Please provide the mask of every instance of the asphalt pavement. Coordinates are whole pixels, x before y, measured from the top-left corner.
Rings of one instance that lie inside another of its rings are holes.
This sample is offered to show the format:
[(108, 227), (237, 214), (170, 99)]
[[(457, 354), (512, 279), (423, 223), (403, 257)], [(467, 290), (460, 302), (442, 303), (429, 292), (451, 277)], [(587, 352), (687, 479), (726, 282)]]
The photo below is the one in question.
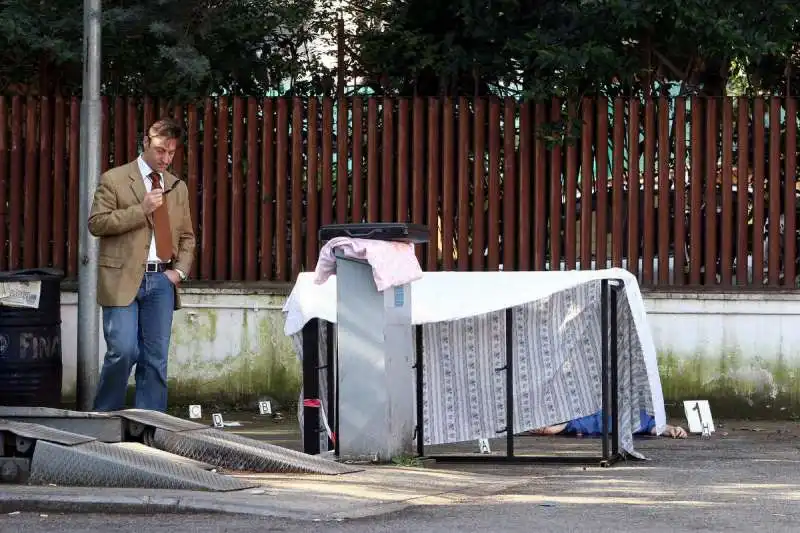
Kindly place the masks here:
[[(264, 476), (263, 503), (275, 513), (259, 516), (251, 514), (210, 514), (198, 507), (175, 514), (136, 513), (135, 507), (121, 509), (135, 514), (116, 514), (113, 506), (93, 514), (63, 512), (70, 509), (24, 507), (16, 511), (0, 500), (0, 533), (54, 532), (79, 533), (114, 531), (135, 533), (218, 532), (300, 532), (351, 533), (395, 532), (436, 533), (562, 531), (587, 532), (762, 531), (779, 532), (800, 531), (800, 425), (792, 423), (719, 422), (717, 432), (710, 440), (694, 436), (686, 440), (638, 439), (637, 448), (648, 456), (649, 461), (620, 463), (611, 468), (561, 465), (439, 465), (404, 472), (393, 469), (372, 471), (350, 481), (305, 477), (283, 478)], [(519, 448), (591, 444), (591, 439), (566, 441), (550, 437), (520, 437)], [(315, 501), (317, 506), (303, 515), (280, 514), (281, 502), (305, 509)]]

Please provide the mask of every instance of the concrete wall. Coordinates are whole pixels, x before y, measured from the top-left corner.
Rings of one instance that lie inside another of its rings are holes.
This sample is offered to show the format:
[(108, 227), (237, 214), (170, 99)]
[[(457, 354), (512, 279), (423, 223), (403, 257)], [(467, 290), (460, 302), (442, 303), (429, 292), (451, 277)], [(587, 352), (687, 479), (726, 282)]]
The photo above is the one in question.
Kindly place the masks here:
[[(775, 416), (788, 419), (800, 413), (800, 295), (770, 292), (706, 293), (652, 293), (645, 293), (650, 325), (659, 355), (662, 382), (669, 409), (678, 409), (677, 402), (684, 399), (712, 399), (715, 416)], [(289, 340), (283, 336), (281, 307), (286, 295), (274, 290), (232, 289), (187, 289), (183, 299), (185, 307), (175, 315), (169, 372), (171, 380), (171, 405), (185, 405), (196, 401), (208, 405), (253, 405), (259, 396), (267, 395), (279, 401), (294, 401), (300, 384), (299, 366)], [(75, 383), (77, 294), (65, 291), (62, 304), (65, 400), (74, 397)], [(105, 348), (101, 334), (101, 356)]]
[(800, 305), (800, 294), (771, 292), (740, 292), (711, 293), (646, 293), (646, 302), (651, 328), (659, 356), (659, 365), (665, 396), (669, 401), (708, 398), (713, 400), (712, 407), (717, 416), (794, 418), (800, 415)]
[[(286, 297), (276, 291), (185, 289), (182, 293), (183, 308), (175, 313), (168, 371), (170, 382), (170, 406), (198, 403), (210, 408), (213, 404), (231, 407), (256, 405), (258, 398), (268, 396), (280, 403), (296, 401), (300, 385), (300, 366), (289, 339), (283, 335), (283, 322), (281, 309)], [(74, 401), (76, 378), (77, 330), (77, 292), (63, 292), (62, 297), (63, 395), (66, 403)], [(101, 330), (99, 359), (101, 364), (106, 347)]]

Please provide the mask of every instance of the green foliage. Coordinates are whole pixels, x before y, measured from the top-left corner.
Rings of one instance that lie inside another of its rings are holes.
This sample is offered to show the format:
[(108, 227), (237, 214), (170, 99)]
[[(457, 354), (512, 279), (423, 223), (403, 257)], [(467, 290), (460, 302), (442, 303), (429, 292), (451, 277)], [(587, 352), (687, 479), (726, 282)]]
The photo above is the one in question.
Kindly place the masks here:
[[(683, 94), (723, 95), (731, 87), (737, 94), (770, 93), (787, 94), (800, 84), (800, 53), (797, 46), (800, 15), (800, 2), (785, 0), (355, 0), (334, 4), (332, 0), (180, 0), (103, 0), (103, 89), (106, 94), (148, 94), (182, 100), (213, 94), (334, 94), (336, 70), (321, 63), (324, 52), (335, 58), (336, 10), (342, 9), (348, 22), (345, 56), (348, 72), (362, 92), (428, 96), (493, 94), (547, 98), (554, 95), (573, 97), (587, 94), (642, 95), (678, 86)], [(77, 0), (0, 0), (0, 92), (81, 92), (83, 7)]]
[[(315, 0), (290, 0), (283, 2), (268, 2), (264, 0), (146, 0), (135, 2), (128, 0), (104, 0), (102, 19), (103, 91), (107, 94), (146, 94), (179, 100), (220, 93), (259, 95), (288, 92), (330, 92), (331, 83), (323, 83), (331, 74), (319, 63), (319, 53), (307, 50), (307, 46), (329, 23), (325, 6), (317, 6)], [(52, 90), (74, 94), (80, 92), (82, 72), (83, 3), (72, 0), (50, 0), (43, 2), (3, 0), (0, 9), (0, 33), (3, 44), (0, 59), (0, 89), (21, 91)], [(41, 87), (27, 86), (39, 77)]]
[(391, 461), (394, 465), (402, 467), (422, 467), (423, 463), (421, 459), (416, 456), (403, 454), (392, 458)]
[(399, 93), (483, 95), (489, 93), (548, 97), (554, 95), (574, 96), (588, 93), (639, 94), (680, 83), (685, 93), (724, 94), (733, 61), (746, 66), (749, 83), (752, 88), (779, 89), (788, 59), (794, 50), (800, 14), (798, 2), (755, 0), (664, 0), (656, 2), (637, 0), (497, 0), (490, 2), (471, 0), (375, 0), (384, 8), (371, 10), (383, 22), (353, 37), (358, 50), (361, 74), (373, 83), (382, 78), (381, 89)]

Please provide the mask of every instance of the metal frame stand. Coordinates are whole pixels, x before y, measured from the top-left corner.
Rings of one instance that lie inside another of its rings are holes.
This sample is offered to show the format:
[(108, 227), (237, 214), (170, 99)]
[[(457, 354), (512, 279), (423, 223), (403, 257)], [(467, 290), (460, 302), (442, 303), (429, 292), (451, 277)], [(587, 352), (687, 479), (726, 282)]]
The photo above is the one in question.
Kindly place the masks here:
[(319, 322), (317, 318), (306, 323), (303, 328), (302, 336), (303, 356), (302, 360), (303, 382), (303, 448), (305, 453), (315, 455), (320, 453), (320, 445), (319, 441), (320, 423), (319, 408), (313, 404), (319, 401)]
[(416, 357), (417, 389), (416, 393), (417, 409), (417, 452), (420, 458), (428, 458), (444, 463), (473, 463), (477, 462), (500, 463), (504, 462), (517, 463), (577, 463), (581, 464), (597, 462), (604, 467), (610, 466), (622, 458), (619, 452), (618, 405), (618, 349), (617, 326), (617, 291), (624, 286), (622, 280), (601, 280), (601, 330), (602, 334), (601, 367), (602, 413), (611, 413), (611, 428), (608, 427), (608, 416), (603, 416), (603, 427), (601, 439), (602, 447), (601, 456), (574, 456), (516, 455), (514, 451), (514, 434), (513, 421), (514, 417), (513, 364), (514, 333), (513, 328), (513, 309), (506, 309), (506, 364), (495, 371), (505, 371), (506, 381), (506, 427), (496, 432), (506, 434), (506, 454), (425, 455), (424, 438), (422, 423), (423, 387), (423, 355), (422, 326), (416, 326)]
[[(326, 363), (321, 365), (319, 361), (319, 333), (321, 321), (317, 319), (312, 319), (304, 325), (302, 332), (303, 358), (302, 362), (303, 382), (303, 449), (305, 453), (315, 455), (320, 453), (320, 443), (319, 434), (325, 430), (321, 425), (320, 412), (322, 406), (319, 400), (320, 392), (320, 370), (326, 370), (327, 390), (327, 417), (334, 434), (338, 435), (339, 430), (338, 417), (338, 389), (336, 385), (336, 373), (337, 363), (334, 334), (334, 324), (325, 322), (326, 350)], [(334, 450), (335, 455), (339, 456), (338, 439), (334, 441), (328, 439), (328, 448)]]
[[(601, 438), (601, 456), (573, 456), (515, 455), (513, 419), (514, 419), (513, 358), (514, 346), (513, 309), (506, 309), (506, 364), (495, 371), (505, 373), (506, 383), (506, 425), (496, 433), (506, 435), (506, 454), (425, 455), (423, 424), (423, 351), (424, 347), (422, 326), (415, 326), (416, 360), (414, 366), (416, 378), (416, 432), (417, 453), (420, 458), (430, 458), (442, 463), (501, 462), (520, 463), (556, 463), (583, 464), (596, 462), (605, 467), (612, 465), (623, 457), (619, 452), (618, 357), (617, 312), (618, 291), (624, 287), (622, 280), (601, 280), (601, 375), (602, 413), (611, 413), (610, 428), (607, 415), (603, 417), (603, 429)], [(334, 325), (326, 322), (326, 364), (319, 365), (319, 345), (320, 319), (312, 319), (303, 327), (303, 396), (304, 400), (303, 449), (306, 454), (320, 454), (319, 432), (324, 431), (320, 423), (319, 404), (319, 371), (326, 369), (328, 409), (328, 422), (338, 435), (338, 391), (336, 386), (335, 371), (337, 365), (334, 341)], [(338, 457), (338, 444), (329, 441), (329, 445)]]

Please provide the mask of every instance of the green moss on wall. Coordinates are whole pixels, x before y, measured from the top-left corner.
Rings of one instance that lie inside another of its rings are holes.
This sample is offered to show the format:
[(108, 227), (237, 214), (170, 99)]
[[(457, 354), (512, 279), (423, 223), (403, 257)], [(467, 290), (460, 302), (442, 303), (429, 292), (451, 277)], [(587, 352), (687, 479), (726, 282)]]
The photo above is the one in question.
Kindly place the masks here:
[(721, 418), (788, 419), (797, 418), (800, 414), (800, 366), (791, 365), (782, 357), (775, 359), (766, 359), (758, 356), (746, 358), (732, 350), (716, 357), (694, 354), (659, 353), (658, 358), (663, 391), (668, 414), (675, 416), (683, 416), (683, 400), (706, 399), (710, 401), (714, 417)]
[[(170, 358), (169, 396), (171, 409), (184, 413), (189, 404), (200, 403), (206, 410), (255, 409), (259, 399), (270, 398), (292, 413), (301, 385), (301, 370), (290, 340), (282, 333), (283, 318), (280, 312), (267, 307), (283, 304), (283, 298), (270, 296), (253, 296), (244, 309), (226, 309), (194, 307), (175, 313)], [(712, 411), (717, 418), (789, 419), (800, 418), (800, 357), (764, 357), (731, 349), (714, 356), (697, 353), (659, 352), (658, 361), (665, 400), (669, 415), (683, 417), (683, 400), (704, 399), (711, 401)], [(74, 406), (74, 388), (64, 390), (64, 404)], [(215, 300), (210, 296), (199, 304), (214, 304)]]
[[(290, 341), (283, 334), (281, 316), (276, 312), (256, 312), (244, 310), (237, 349), (219, 343), (231, 338), (229, 332), (218, 332), (220, 321), (217, 309), (198, 309), (188, 313), (182, 313), (174, 329), (170, 365), (169, 394), (171, 408), (182, 409), (191, 404), (198, 403), (208, 408), (223, 409), (252, 408), (260, 398), (269, 398), (289, 408), (296, 402), (300, 388), (300, 367)], [(207, 352), (215, 349), (224, 353), (211, 354)]]
[[(261, 299), (253, 303), (250, 309), (232, 309), (198, 308), (184, 309), (174, 315), (169, 364), (169, 410), (183, 415), (190, 404), (201, 404), (206, 412), (213, 410), (257, 409), (259, 399), (271, 399), (287, 414), (293, 414), (301, 386), (301, 369), (290, 339), (283, 334), (283, 320), (279, 311), (264, 309), (265, 301)], [(71, 387), (62, 391), (62, 406), (69, 408), (75, 408), (75, 388)], [(128, 391), (128, 405), (133, 406), (133, 376)], [(233, 328), (236, 332), (220, 331), (221, 327)], [(231, 313), (226, 318), (219, 313)], [(230, 342), (238, 337), (238, 343)], [(239, 315), (243, 321), (238, 325)]]

